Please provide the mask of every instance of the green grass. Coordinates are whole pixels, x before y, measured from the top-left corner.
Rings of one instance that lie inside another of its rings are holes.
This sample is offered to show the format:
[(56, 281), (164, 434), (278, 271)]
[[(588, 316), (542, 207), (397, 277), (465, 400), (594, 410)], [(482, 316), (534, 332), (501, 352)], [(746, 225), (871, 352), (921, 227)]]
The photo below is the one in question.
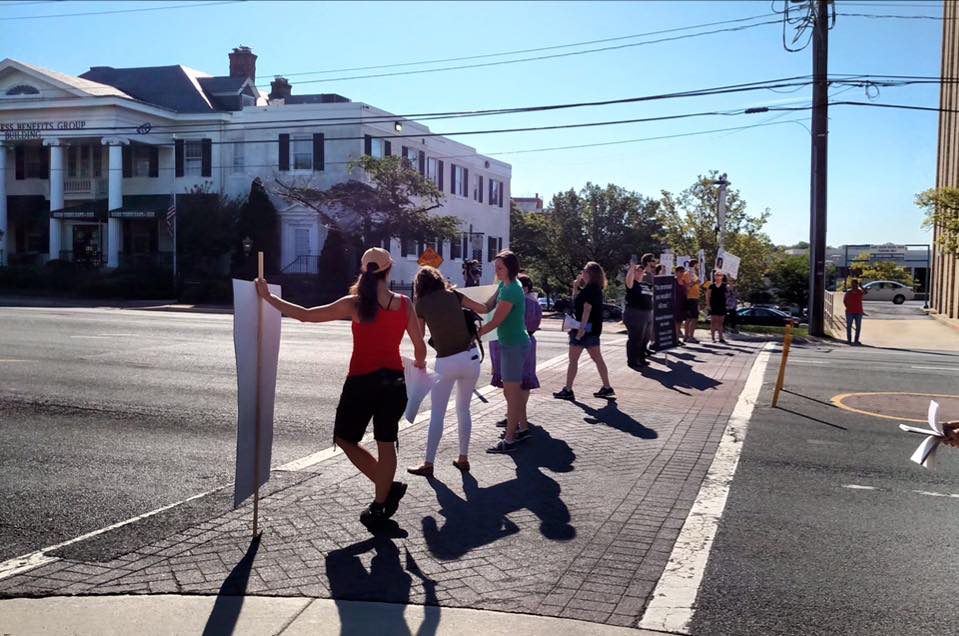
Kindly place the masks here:
[[(768, 334), (785, 335), (785, 327), (750, 325), (741, 325), (738, 327), (740, 331), (750, 333)], [(799, 326), (793, 328), (793, 336), (808, 336), (808, 326)]]

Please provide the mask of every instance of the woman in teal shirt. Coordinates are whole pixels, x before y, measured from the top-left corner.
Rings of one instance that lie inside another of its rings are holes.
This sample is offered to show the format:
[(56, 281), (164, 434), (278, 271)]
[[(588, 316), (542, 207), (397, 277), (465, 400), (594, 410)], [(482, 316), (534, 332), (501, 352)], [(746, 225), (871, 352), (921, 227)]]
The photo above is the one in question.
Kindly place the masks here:
[(496, 277), (500, 282), (497, 297), (486, 306), (477, 307), (489, 312), (495, 305), (495, 312), (491, 321), (482, 327), (480, 335), (484, 335), (496, 328), (500, 351), (500, 363), (504, 394), (507, 404), (507, 426), (503, 439), (486, 451), (490, 453), (508, 453), (513, 451), (517, 443), (529, 435), (528, 431), (517, 432), (518, 424), (526, 421), (526, 404), (529, 393), (522, 390), (523, 370), (530, 344), (525, 322), (525, 296), (521, 284), (516, 280), (520, 270), (519, 260), (511, 251), (505, 250), (496, 255), (494, 262)]

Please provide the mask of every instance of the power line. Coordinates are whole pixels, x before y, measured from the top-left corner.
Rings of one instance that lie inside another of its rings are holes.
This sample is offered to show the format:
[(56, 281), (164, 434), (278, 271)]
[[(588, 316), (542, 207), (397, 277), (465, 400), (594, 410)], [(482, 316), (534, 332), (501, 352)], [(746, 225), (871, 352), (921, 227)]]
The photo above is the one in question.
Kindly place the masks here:
[(291, 73), (273, 73), (268, 75), (287, 77), (324, 74), (414, 66), (481, 59), (523, 54), (604, 43), (694, 29), (750, 21), (774, 15), (767, 13), (754, 16), (667, 29), (629, 35), (564, 44), (541, 47), (457, 57), (390, 64), (307, 71)]
[(146, 7), (89, 12), (68, 13), (43, 15), (21, 16), (0, 17), (0, 21), (27, 20), (46, 19), (66, 17), (75, 17), (114, 14), (135, 13), (148, 11), (171, 10), (175, 9), (192, 8), (238, 3), (248, 1), (246, 0), (222, 0), (214, 2), (196, 3), (177, 5), (172, 5), (153, 7)]
[(886, 14), (849, 13), (843, 12), (838, 14), (844, 17), (857, 17), (877, 19), (895, 19), (918, 20), (932, 20), (936, 21), (953, 20), (957, 18), (947, 18), (940, 16), (916, 15)]
[(0, 2), (0, 7), (6, 7), (27, 5), (44, 4), (55, 2), (61, 2), (65, 0), (30, 0), (32, 1), (14, 2)]
[(502, 65), (561, 58), (636, 47), (666, 42), (675, 41), (727, 32), (735, 32), (772, 24), (779, 24), (779, 19), (751, 24), (725, 28), (646, 41), (570, 52), (476, 64), (450, 66), (437, 68), (339, 77), (307, 80), (302, 81), (297, 84), (323, 83), (329, 82), (391, 77), (469, 69), (493, 67)]

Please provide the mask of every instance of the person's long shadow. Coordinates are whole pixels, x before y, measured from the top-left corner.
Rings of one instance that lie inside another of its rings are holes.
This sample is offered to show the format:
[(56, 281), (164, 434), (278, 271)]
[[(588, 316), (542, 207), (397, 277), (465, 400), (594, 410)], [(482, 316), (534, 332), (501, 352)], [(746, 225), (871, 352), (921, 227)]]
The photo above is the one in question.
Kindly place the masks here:
[(516, 478), (481, 489), (473, 475), (467, 472), (462, 475), (465, 499), (456, 494), (445, 484), (434, 478), (429, 479), (441, 508), (439, 512), (446, 520), (440, 528), (435, 517), (427, 516), (422, 519), (424, 537), (431, 554), (440, 559), (447, 560), (459, 558), (472, 550), (521, 531), (507, 516), (510, 512), (527, 509), (540, 519), (540, 532), (546, 538), (558, 541), (572, 540), (576, 535), (575, 527), (570, 524), (571, 516), (568, 508), (560, 497), (561, 489), (558, 483), (544, 473), (541, 468), (556, 472), (572, 472), (576, 455), (565, 441), (553, 437), (542, 428), (533, 428), (531, 438), (511, 455), (516, 464)]
[(716, 380), (694, 370), (691, 365), (681, 361), (670, 363), (669, 371), (649, 366), (641, 368), (640, 373), (645, 377), (655, 380), (667, 388), (687, 396), (692, 394), (681, 389), (689, 389), (700, 391), (717, 388), (722, 382)]
[[(405, 531), (396, 532), (394, 527), (394, 532), (378, 532), (368, 539), (328, 553), (325, 562), (331, 597), (335, 600), (339, 615), (342, 635), (373, 633), (408, 635), (413, 634), (405, 617), (405, 611), (410, 599), (414, 576), (422, 581), (425, 595), (425, 618), (416, 632), (417, 636), (434, 636), (441, 620), (436, 591), (437, 584), (424, 574), (410, 553), (404, 547), (405, 567), (400, 560), (400, 552), (392, 538), (405, 536)], [(374, 550), (369, 572), (364, 566), (359, 556)], [(345, 601), (374, 601), (382, 604), (374, 608)]]
[(601, 409), (595, 409), (584, 403), (576, 401), (572, 402), (584, 411), (589, 416), (582, 419), (589, 424), (599, 424), (608, 426), (641, 439), (656, 439), (658, 436), (655, 430), (646, 427), (632, 417), (618, 409), (617, 401), (610, 400)]
[(226, 636), (232, 634), (239, 617), (253, 564), (260, 544), (261, 535), (257, 535), (252, 540), (244, 556), (234, 567), (221, 586), (214, 605), (203, 632), (203, 636)]

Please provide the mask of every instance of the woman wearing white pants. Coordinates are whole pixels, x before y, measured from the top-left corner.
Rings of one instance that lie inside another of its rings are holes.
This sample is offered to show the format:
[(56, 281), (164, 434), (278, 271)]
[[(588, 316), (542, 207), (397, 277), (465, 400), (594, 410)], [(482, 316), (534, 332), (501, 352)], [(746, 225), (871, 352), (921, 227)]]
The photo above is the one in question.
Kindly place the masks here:
[(480, 354), (475, 338), (470, 332), (462, 309), (464, 297), (456, 291), (449, 289), (447, 283), (439, 271), (431, 267), (422, 267), (413, 283), (416, 302), (416, 313), (423, 325), (429, 327), (431, 344), (436, 350), (435, 371), (439, 378), (431, 392), (431, 416), (424, 464), (407, 469), (410, 474), (432, 477), (436, 453), (442, 436), (446, 409), (455, 386), (456, 392), (456, 407), (459, 437), (459, 458), (452, 463), (462, 471), (469, 471), (468, 455), (471, 430), (470, 402), (480, 373)]

